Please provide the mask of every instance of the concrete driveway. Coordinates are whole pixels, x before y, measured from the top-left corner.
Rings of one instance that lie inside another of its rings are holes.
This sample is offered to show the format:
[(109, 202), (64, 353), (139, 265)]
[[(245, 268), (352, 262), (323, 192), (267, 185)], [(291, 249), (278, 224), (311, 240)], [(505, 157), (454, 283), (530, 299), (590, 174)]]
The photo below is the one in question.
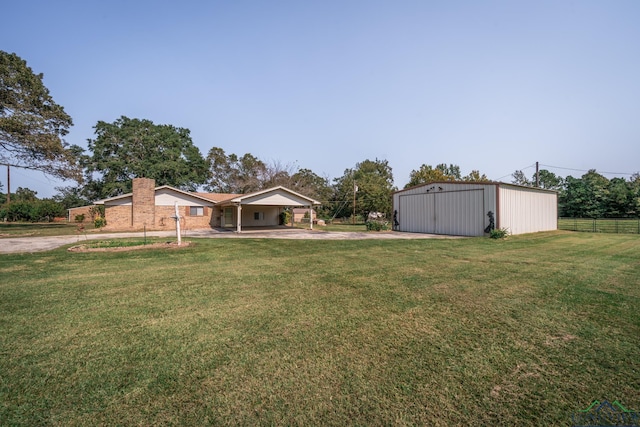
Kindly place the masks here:
[[(342, 232), (315, 230), (291, 229), (267, 229), (245, 230), (241, 233), (231, 231), (211, 230), (191, 230), (183, 233), (183, 238), (195, 237), (200, 238), (255, 238), (288, 239), (329, 240), (400, 239), (417, 239), (456, 238), (451, 236), (413, 233), (395, 232)], [(89, 234), (78, 236), (65, 236), (0, 238), (0, 253), (27, 253), (51, 250), (66, 245), (75, 243), (79, 244), (87, 240), (139, 237), (143, 237), (143, 232), (133, 232), (129, 233), (113, 233)], [(175, 239), (175, 231), (151, 231), (146, 233), (147, 237), (166, 237), (170, 239)]]

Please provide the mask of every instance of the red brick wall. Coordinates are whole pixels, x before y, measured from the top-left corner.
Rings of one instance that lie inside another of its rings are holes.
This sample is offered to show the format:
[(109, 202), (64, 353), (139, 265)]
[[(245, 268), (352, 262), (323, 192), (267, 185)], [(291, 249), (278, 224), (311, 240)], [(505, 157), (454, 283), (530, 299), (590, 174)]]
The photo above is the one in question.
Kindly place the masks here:
[[(189, 216), (188, 206), (178, 206), (181, 218), (181, 228), (184, 230), (209, 228), (213, 226), (217, 227), (220, 223), (220, 208), (204, 207), (204, 216)], [(142, 230), (145, 226), (145, 224), (135, 226), (132, 222), (132, 215), (133, 207), (130, 205), (110, 206), (108, 204), (105, 208), (105, 215), (107, 222), (107, 230)], [(175, 230), (175, 210), (174, 206), (154, 206), (155, 217), (154, 221), (146, 224), (147, 230)]]
[[(105, 204), (105, 218), (107, 222), (106, 230), (141, 230), (145, 227), (149, 230), (175, 230), (175, 206), (155, 206), (155, 183), (153, 179), (135, 178), (133, 184), (132, 205), (111, 205)], [(181, 226), (183, 230), (207, 228), (220, 225), (220, 209), (209, 206), (203, 208), (204, 216), (190, 216), (189, 206), (177, 206), (181, 219)]]
[(132, 195), (133, 209), (133, 228), (139, 228), (152, 226), (155, 222), (155, 182), (153, 179), (143, 178), (134, 178), (132, 183), (133, 197)]
[(90, 211), (95, 205), (91, 205), (89, 206), (85, 206), (72, 208), (68, 210), (68, 222), (75, 222), (75, 216), (84, 214), (84, 218), (83, 222), (88, 223), (93, 221)]
[[(211, 207), (203, 207), (203, 216), (191, 216), (189, 210), (189, 206), (178, 206), (181, 218), (181, 228), (186, 229), (197, 229), (210, 228), (214, 223), (214, 213), (215, 209)], [(174, 211), (174, 207), (170, 207), (173, 213)], [(172, 212), (172, 216), (175, 216)], [(157, 207), (160, 208), (165, 208), (163, 207)]]
[(106, 228), (111, 230), (132, 229), (132, 205), (115, 205), (113, 206), (105, 205), (105, 218), (107, 223)]

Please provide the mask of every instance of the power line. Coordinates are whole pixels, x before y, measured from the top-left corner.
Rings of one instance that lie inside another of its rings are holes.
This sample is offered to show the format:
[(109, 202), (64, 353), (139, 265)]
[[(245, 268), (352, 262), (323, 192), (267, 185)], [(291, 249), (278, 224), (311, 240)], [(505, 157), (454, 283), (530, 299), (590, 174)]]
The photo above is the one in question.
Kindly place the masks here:
[[(589, 170), (582, 169), (563, 167), (548, 165), (540, 163), (539, 166), (548, 168), (564, 170), (580, 172), (588, 172), (595, 169), (587, 169)], [(613, 175), (620, 175), (631, 176), (635, 173), (623, 172), (619, 172), (599, 171), (595, 171), (600, 174)], [(516, 169), (516, 171), (523, 171), (535, 167), (535, 163), (531, 165), (520, 169)], [(496, 181), (499, 181), (505, 178), (514, 175), (512, 174), (505, 175), (497, 179)]]
[[(570, 168), (554, 166), (550, 165), (540, 164), (540, 166), (543, 166), (556, 169), (567, 170), (581, 172), (589, 172), (590, 170), (594, 170), (596, 169), (591, 169), (587, 170), (581, 169)], [(630, 176), (635, 174), (634, 173), (622, 172), (615, 172), (599, 171), (595, 170), (601, 174), (616, 175), (626, 175)]]
[[(535, 162), (534, 164), (527, 166), (523, 168), (517, 169), (515, 170), (522, 171), (535, 167)], [(496, 181), (499, 181), (503, 179), (504, 178), (509, 177), (513, 175), (513, 173), (512, 173), (505, 175), (496, 179)]]

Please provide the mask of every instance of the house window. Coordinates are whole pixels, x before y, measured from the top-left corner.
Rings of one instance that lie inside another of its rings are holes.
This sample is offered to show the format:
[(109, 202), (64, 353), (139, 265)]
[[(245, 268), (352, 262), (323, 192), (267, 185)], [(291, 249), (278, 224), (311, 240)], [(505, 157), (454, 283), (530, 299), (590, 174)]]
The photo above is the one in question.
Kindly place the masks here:
[(199, 206), (191, 206), (189, 211), (189, 215), (192, 216), (203, 216), (204, 214), (204, 208)]
[(254, 212), (254, 220), (258, 221), (264, 219), (264, 216), (262, 212)]

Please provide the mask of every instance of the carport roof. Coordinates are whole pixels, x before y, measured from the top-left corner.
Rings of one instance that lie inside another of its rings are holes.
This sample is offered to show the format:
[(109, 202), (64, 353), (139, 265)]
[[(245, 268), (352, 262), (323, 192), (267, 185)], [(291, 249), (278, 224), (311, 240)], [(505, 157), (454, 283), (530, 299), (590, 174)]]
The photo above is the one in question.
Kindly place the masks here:
[[(285, 203), (272, 203), (272, 204), (293, 206), (316, 205), (322, 204), (318, 201), (286, 188), (282, 186), (278, 186), (267, 189), (241, 195), (236, 195), (236, 197), (226, 200), (224, 204), (243, 204), (247, 203), (252, 199), (262, 199), (266, 200), (269, 198), (270, 194), (273, 195), (285, 193), (290, 199)], [(263, 204), (269, 204), (268, 202)]]

